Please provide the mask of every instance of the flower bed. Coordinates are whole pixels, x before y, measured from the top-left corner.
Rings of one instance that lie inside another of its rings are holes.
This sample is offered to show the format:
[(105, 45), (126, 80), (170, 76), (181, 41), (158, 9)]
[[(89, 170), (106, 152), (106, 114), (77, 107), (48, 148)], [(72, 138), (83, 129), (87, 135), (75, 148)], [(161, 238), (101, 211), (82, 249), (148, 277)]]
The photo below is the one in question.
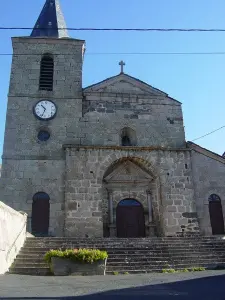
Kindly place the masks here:
[(51, 250), (46, 253), (44, 257), (45, 261), (48, 262), (52, 271), (56, 276), (75, 275), (105, 275), (106, 263), (108, 255), (106, 251), (101, 251), (97, 249), (68, 249), (66, 250)]

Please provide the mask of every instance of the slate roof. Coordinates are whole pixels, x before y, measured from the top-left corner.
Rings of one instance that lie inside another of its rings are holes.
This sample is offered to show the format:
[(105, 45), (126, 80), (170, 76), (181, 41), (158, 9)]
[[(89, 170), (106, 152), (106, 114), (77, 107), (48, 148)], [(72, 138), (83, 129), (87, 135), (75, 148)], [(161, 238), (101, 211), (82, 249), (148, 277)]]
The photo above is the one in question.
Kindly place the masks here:
[(202, 147), (197, 144), (194, 143), (190, 141), (187, 142), (187, 147), (200, 153), (211, 158), (221, 162), (224, 164), (225, 164), (225, 158), (222, 154), (222, 156), (212, 151)]
[(58, 38), (62, 38), (69, 37), (68, 33), (66, 29), (66, 23), (61, 9), (60, 6), (59, 0), (46, 0), (46, 2), (43, 8), (35, 25), (31, 34), (31, 37), (41, 37)]

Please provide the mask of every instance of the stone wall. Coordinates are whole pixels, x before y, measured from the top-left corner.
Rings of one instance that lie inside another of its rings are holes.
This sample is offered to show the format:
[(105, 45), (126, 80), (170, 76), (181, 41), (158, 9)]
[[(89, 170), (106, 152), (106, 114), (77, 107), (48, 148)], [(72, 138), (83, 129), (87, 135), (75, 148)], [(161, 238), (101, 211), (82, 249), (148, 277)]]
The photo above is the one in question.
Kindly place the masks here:
[(0, 274), (4, 274), (8, 269), (11, 265), (23, 245), (26, 238), (26, 227), (27, 215), (24, 213), (20, 213), (5, 205), (4, 203), (0, 202)]
[[(34, 96), (53, 97), (73, 98), (75, 94), (81, 94), (82, 90), (82, 76), (83, 54), (84, 41), (67, 38), (59, 38), (61, 39), (53, 38), (41, 38), (18, 37), (12, 38), (13, 44), (13, 57), (9, 93), (10, 96), (25, 96), (30, 95)], [(52, 92), (46, 91), (39, 91), (40, 61), (41, 63), (42, 54), (50, 53), (54, 58), (54, 88)]]
[(209, 203), (208, 199), (211, 194), (216, 194), (220, 197), (223, 210), (223, 214), (225, 218), (225, 163), (217, 160), (207, 155), (202, 154), (193, 150), (192, 153), (192, 161), (193, 175), (195, 190), (195, 198), (200, 227), (202, 234), (207, 235), (212, 235), (212, 230), (210, 221), (209, 208)]
[(49, 234), (52, 235), (63, 236), (64, 212), (64, 207), (65, 165), (65, 160), (7, 160), (3, 161), (4, 168), (0, 182), (0, 191), (5, 203), (16, 210), (22, 210), (28, 214), (28, 223), (27, 230), (31, 233), (31, 221), (33, 197), (37, 192), (44, 192), (48, 194), (50, 198), (50, 221)]
[[(121, 131), (125, 126), (133, 129), (136, 134), (137, 146), (150, 146), (179, 147), (184, 147), (185, 142), (182, 111), (180, 103), (165, 96), (154, 97), (150, 95), (136, 95), (131, 92), (126, 94), (121, 94), (119, 89), (118, 92), (110, 93), (84, 93), (85, 97), (83, 101), (83, 117), (79, 124), (83, 133), (82, 145), (121, 145)], [(74, 124), (70, 130), (75, 136), (76, 129)]]
[[(66, 135), (67, 129), (72, 124), (77, 123), (82, 115), (82, 77), (83, 49), (84, 41), (69, 39), (13, 38), (13, 57), (7, 109), (5, 135), (3, 157), (11, 159), (18, 155), (18, 159), (39, 159), (54, 157), (62, 157), (62, 146), (66, 141)], [(45, 91), (39, 90), (40, 65), (42, 54), (49, 53), (54, 57), (54, 72), (53, 91)], [(33, 113), (34, 106), (39, 100), (48, 99), (53, 101), (57, 107), (57, 115), (54, 120), (46, 121), (41, 121), (36, 118)], [(39, 142), (37, 135), (40, 129), (45, 129), (50, 132), (51, 136), (48, 142)], [(25, 55), (16, 55), (21, 53)], [(77, 138), (80, 137), (78, 132)]]
[[(129, 151), (121, 147), (120, 151), (114, 151), (113, 148), (104, 149), (104, 147), (67, 147), (66, 152), (66, 188), (65, 192), (66, 212), (65, 235), (94, 236), (101, 237), (103, 234), (103, 220), (107, 220), (107, 205), (108, 201), (103, 181), (104, 174), (113, 163), (119, 159), (124, 158), (136, 158), (145, 163), (155, 175), (157, 179), (154, 195), (156, 201), (158, 205), (158, 226), (162, 227), (157, 229), (161, 235), (173, 235), (185, 233), (191, 233), (199, 231), (197, 220), (194, 216), (196, 212), (193, 196), (193, 186), (191, 172), (190, 150), (174, 151), (150, 150), (130, 149)], [(125, 196), (126, 191), (121, 192), (121, 199)], [(143, 195), (139, 200), (146, 195), (146, 190), (142, 190)], [(143, 206), (146, 208), (144, 201)], [(129, 191), (126, 195), (129, 196)]]

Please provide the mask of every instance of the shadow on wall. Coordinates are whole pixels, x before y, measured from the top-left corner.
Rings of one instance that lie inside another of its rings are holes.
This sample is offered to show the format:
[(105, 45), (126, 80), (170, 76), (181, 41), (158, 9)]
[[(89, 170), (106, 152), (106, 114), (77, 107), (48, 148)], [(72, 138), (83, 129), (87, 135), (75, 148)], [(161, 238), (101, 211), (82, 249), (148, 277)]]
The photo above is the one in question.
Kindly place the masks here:
[[(103, 292), (81, 296), (57, 297), (6, 297), (0, 298), (5, 300), (18, 299), (37, 299), (48, 300), (53, 299), (70, 300), (74, 299), (87, 300), (107, 299), (108, 300), (129, 300), (148, 299), (167, 300), (172, 299), (197, 300), (201, 299), (208, 300), (216, 299), (215, 300), (225, 300), (225, 275), (219, 275), (221, 276), (206, 277), (198, 279), (186, 280), (177, 282), (161, 284), (147, 285), (139, 287), (122, 289), (117, 289), (105, 292)], [(135, 279), (133, 276), (131, 278)]]

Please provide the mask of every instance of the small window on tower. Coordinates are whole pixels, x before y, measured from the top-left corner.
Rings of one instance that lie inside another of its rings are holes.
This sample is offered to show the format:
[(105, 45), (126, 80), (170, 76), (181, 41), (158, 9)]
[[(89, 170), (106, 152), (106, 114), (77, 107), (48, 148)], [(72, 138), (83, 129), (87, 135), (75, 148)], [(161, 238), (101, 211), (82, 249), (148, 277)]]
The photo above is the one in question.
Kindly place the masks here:
[(131, 146), (132, 145), (131, 142), (130, 138), (126, 135), (122, 137), (122, 146)]
[(121, 145), (124, 146), (136, 146), (137, 144), (136, 134), (134, 130), (128, 127), (126, 127), (122, 129), (121, 134)]
[(53, 58), (51, 54), (46, 54), (42, 57), (40, 67), (40, 75), (39, 86), (39, 90), (53, 91), (53, 84), (54, 66), (54, 62)]

